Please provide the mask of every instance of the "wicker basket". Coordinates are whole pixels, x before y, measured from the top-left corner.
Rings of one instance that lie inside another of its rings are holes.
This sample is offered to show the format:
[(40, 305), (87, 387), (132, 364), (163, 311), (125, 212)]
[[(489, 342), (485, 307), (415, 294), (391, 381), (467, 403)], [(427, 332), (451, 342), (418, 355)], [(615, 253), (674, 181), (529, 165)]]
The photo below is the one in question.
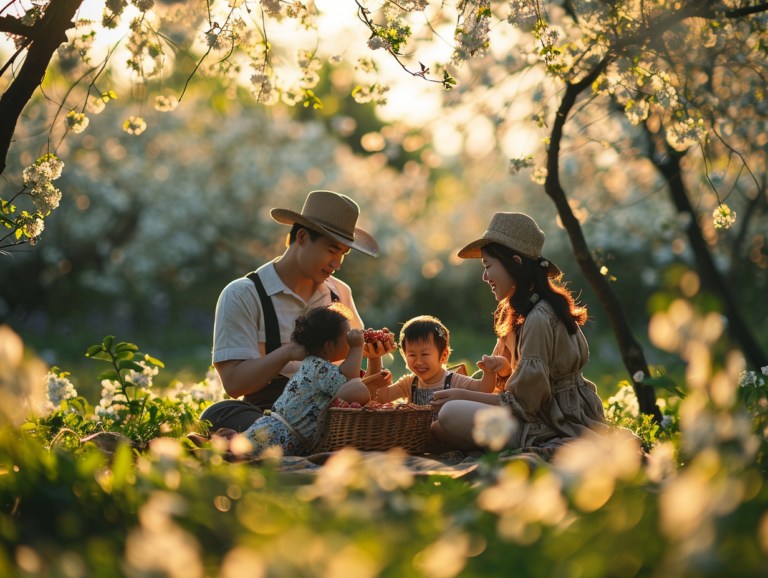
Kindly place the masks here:
[(345, 447), (352, 447), (365, 451), (383, 451), (396, 447), (400, 447), (413, 454), (424, 453), (432, 418), (432, 407), (408, 404), (406, 408), (372, 411), (347, 408), (329, 408), (330, 431), (324, 450), (333, 451)]

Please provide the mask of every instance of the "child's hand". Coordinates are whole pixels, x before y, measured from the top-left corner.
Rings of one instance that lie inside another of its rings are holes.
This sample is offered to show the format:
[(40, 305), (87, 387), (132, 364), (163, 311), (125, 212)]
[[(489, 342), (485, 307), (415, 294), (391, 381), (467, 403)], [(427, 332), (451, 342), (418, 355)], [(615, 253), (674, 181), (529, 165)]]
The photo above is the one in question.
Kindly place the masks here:
[(347, 342), (350, 347), (363, 347), (365, 343), (363, 331), (360, 329), (351, 329), (346, 336)]
[(484, 355), (481, 361), (477, 363), (478, 367), (485, 372), (504, 375), (508, 375), (511, 371), (511, 367), (508, 360), (502, 356), (490, 356)]

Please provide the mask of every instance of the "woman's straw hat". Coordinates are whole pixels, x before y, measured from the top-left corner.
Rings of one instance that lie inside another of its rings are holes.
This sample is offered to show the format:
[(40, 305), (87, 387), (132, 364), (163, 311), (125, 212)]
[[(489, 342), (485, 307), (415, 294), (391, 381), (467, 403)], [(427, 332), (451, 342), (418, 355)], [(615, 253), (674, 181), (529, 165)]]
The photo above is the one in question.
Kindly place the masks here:
[(541, 263), (542, 267), (546, 267), (548, 277), (557, 277), (561, 275), (559, 268), (553, 263), (542, 258), (541, 252), (545, 239), (545, 235), (531, 217), (522, 213), (506, 213), (500, 212), (495, 214), (482, 238), (472, 242), (458, 252), (459, 258), (481, 258), (481, 248), (491, 243), (497, 243), (513, 250), (521, 255)]
[(307, 227), (363, 253), (374, 257), (378, 256), (378, 245), (373, 237), (365, 231), (355, 227), (360, 213), (359, 205), (349, 197), (330, 191), (312, 191), (307, 197), (303, 208), (300, 214), (287, 209), (275, 208), (269, 213), (276, 222), (287, 225), (299, 224)]

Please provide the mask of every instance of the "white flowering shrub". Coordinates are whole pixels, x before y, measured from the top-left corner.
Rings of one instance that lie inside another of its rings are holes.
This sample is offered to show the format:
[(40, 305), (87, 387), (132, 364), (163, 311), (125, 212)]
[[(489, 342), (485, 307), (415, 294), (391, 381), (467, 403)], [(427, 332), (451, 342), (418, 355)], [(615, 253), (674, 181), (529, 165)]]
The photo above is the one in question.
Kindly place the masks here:
[[(665, 398), (657, 398), (657, 404), (662, 414), (661, 422), (655, 424), (651, 416), (640, 413), (639, 403), (632, 385), (627, 381), (621, 382), (618, 392), (604, 401), (606, 420), (611, 427), (619, 430), (626, 429), (631, 430), (640, 438), (646, 451), (650, 450), (661, 442), (669, 441), (674, 433), (678, 430), (679, 424), (678, 412), (680, 403), (669, 404)], [(637, 375), (633, 377), (641, 377)]]
[(39, 410), (42, 415), (48, 415), (63, 408), (61, 403), (79, 397), (72, 383), (68, 380), (69, 372), (59, 372), (57, 367), (53, 367), (49, 373), (45, 376), (45, 381), (46, 401), (39, 404)]

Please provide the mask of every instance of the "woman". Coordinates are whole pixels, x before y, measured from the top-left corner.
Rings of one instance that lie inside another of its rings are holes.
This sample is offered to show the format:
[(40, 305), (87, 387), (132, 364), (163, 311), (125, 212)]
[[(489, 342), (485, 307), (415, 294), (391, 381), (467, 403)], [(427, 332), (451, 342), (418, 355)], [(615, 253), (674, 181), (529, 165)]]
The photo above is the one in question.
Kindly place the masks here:
[(497, 363), (504, 366), (498, 373), (497, 392), (491, 394), (458, 389), (450, 389), (435, 393), (433, 404), (439, 411), (439, 421), (432, 425), (435, 438), (465, 450), (476, 449), (472, 435), (475, 412), (491, 404), (508, 407), (516, 426), (507, 447), (518, 448), (555, 443), (557, 439), (594, 435), (607, 432), (602, 402), (597, 394), (595, 385), (582, 377), (582, 370), (588, 360), (588, 346), (580, 327), (587, 319), (586, 308), (577, 304), (560, 280), (562, 275), (556, 265), (541, 256), (545, 236), (531, 217), (521, 213), (496, 213), (483, 237), (464, 247), (457, 255), (462, 258), (481, 258), (484, 267), (483, 280), (490, 284), (498, 303), (495, 315), (495, 330), (499, 339), (492, 358), (484, 358), (484, 364), (494, 371)]

